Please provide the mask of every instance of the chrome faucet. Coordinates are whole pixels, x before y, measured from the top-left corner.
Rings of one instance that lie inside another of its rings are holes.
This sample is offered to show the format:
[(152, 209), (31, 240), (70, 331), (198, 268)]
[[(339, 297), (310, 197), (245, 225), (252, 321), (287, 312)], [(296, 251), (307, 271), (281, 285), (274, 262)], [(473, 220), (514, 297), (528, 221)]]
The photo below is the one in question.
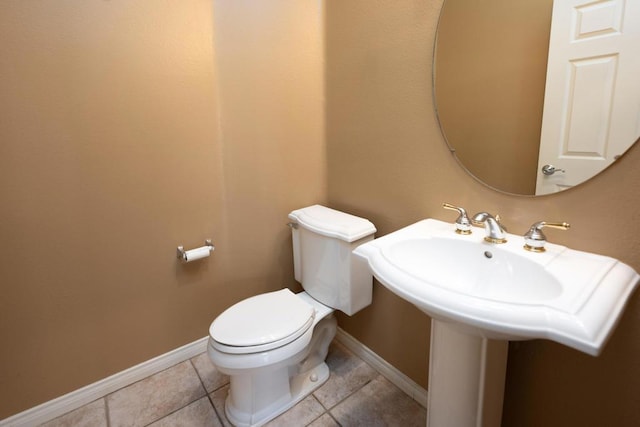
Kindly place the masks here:
[(486, 233), (484, 240), (491, 243), (506, 243), (507, 240), (505, 230), (499, 221), (499, 215), (497, 218), (486, 212), (481, 212), (474, 215), (471, 222), (475, 225), (484, 225)]

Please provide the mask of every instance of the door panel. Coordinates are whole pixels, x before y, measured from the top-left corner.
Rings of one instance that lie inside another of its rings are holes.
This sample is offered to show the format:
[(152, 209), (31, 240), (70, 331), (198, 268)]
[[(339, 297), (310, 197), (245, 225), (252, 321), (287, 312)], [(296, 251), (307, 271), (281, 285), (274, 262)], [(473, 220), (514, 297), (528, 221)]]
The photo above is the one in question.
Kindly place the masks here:
[[(640, 44), (640, 3), (635, 1), (615, 0), (589, 1), (571, 1), (559, 0), (554, 2), (538, 170), (536, 194), (546, 194), (570, 187), (586, 180), (608, 166), (640, 136), (640, 78), (640, 56), (637, 49)], [(563, 171), (548, 176), (541, 173), (542, 167), (548, 163)]]

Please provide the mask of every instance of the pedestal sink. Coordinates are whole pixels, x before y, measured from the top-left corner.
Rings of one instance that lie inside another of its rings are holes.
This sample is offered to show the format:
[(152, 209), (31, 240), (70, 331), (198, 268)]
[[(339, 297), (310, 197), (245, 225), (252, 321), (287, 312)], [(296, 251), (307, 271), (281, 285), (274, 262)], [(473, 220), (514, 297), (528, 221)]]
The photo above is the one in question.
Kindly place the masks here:
[(453, 224), (433, 219), (427, 219), (357, 247), (354, 253), (366, 261), (377, 280), (397, 295), (413, 304), (432, 318), (428, 419), (427, 426), (500, 426), (508, 341), (542, 338), (552, 340), (592, 355), (598, 355), (609, 337), (640, 277), (632, 268), (612, 258), (571, 249), (548, 243), (543, 254), (525, 251), (523, 236), (507, 234), (507, 242), (501, 245), (484, 242), (484, 230), (478, 228), (470, 235), (455, 234)]

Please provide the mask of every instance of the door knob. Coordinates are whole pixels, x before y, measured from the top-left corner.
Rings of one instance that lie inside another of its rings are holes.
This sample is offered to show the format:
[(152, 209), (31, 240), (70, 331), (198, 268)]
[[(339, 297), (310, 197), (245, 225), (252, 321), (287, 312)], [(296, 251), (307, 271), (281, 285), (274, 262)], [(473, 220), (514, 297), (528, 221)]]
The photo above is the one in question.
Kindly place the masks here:
[(552, 175), (557, 172), (565, 173), (566, 171), (562, 169), (558, 169), (552, 165), (548, 164), (543, 166), (541, 170), (543, 174), (548, 176)]

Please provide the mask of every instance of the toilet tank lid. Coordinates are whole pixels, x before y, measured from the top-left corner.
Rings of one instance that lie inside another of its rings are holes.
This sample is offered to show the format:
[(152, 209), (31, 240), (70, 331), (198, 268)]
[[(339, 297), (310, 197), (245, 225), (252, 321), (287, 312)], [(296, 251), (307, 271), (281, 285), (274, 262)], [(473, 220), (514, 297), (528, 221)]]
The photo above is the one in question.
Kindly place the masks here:
[(341, 239), (347, 242), (353, 242), (376, 232), (376, 228), (369, 220), (319, 205), (314, 205), (307, 207), (292, 211), (289, 215), (289, 219), (309, 230), (324, 236)]

